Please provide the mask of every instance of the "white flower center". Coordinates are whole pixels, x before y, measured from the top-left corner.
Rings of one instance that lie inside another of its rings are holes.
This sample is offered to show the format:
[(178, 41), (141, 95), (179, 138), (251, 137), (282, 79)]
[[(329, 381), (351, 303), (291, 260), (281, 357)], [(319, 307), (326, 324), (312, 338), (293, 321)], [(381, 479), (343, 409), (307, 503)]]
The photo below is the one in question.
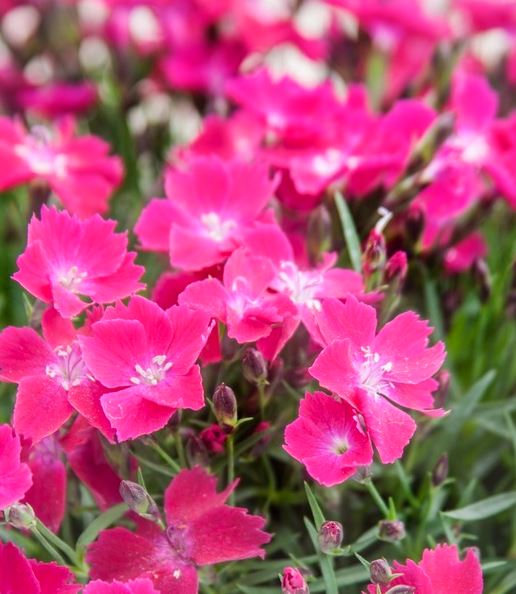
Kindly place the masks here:
[(316, 271), (301, 271), (293, 261), (281, 261), (280, 265), (281, 269), (274, 287), (277, 290), (287, 295), (295, 304), (304, 305), (319, 312), (321, 308), (321, 301), (316, 298), (316, 294), (323, 281), (322, 275)]
[(381, 358), (379, 354), (371, 351), (371, 347), (361, 347), (363, 355), (363, 360), (360, 365), (360, 383), (368, 392), (376, 397), (381, 394), (385, 394), (392, 386), (391, 382), (387, 381), (383, 379), (384, 374), (388, 373), (393, 370), (393, 365), (391, 361), (381, 363)]
[(66, 347), (60, 346), (54, 350), (58, 358), (58, 362), (47, 365), (45, 369), (46, 375), (52, 379), (55, 379), (67, 392), (70, 388), (79, 386), (85, 379), (93, 381), (93, 377), (87, 373), (87, 369), (82, 359), (78, 346), (74, 345), (67, 345)]
[(60, 273), (57, 279), (59, 283), (66, 289), (72, 292), (77, 292), (79, 288), (81, 281), (87, 277), (87, 272), (80, 272), (78, 268), (74, 265), (66, 271)]
[(167, 361), (166, 355), (156, 355), (151, 360), (150, 367), (144, 368), (138, 363), (134, 368), (137, 374), (129, 379), (133, 384), (138, 385), (143, 383), (145, 384), (154, 386), (161, 382), (165, 377), (168, 370), (173, 366), (173, 362)]
[(205, 229), (205, 233), (213, 240), (219, 242), (224, 240), (231, 232), (235, 226), (235, 222), (231, 220), (223, 221), (217, 213), (213, 212), (202, 214), (201, 221)]
[(61, 178), (66, 177), (68, 164), (68, 159), (66, 155), (57, 153), (50, 145), (51, 139), (50, 133), (48, 129), (39, 126), (32, 129), (31, 134), (26, 137), (23, 144), (16, 145), (14, 148), (15, 153), (25, 161), (36, 175), (46, 176), (50, 175), (54, 175)]

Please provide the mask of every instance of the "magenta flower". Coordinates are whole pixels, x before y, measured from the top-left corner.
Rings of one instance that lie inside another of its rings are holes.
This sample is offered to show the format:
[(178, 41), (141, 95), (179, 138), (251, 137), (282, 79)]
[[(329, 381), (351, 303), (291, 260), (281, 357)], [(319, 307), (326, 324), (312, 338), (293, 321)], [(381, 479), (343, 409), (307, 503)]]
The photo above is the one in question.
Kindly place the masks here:
[(444, 267), (449, 273), (454, 274), (462, 272), (469, 269), (477, 260), (486, 256), (487, 252), (487, 246), (483, 236), (479, 233), (471, 233), (466, 237), (445, 252), (444, 259)]
[(126, 580), (148, 577), (162, 594), (198, 594), (197, 567), (255, 557), (263, 557), (265, 553), (261, 547), (270, 540), (270, 535), (262, 530), (265, 520), (261, 517), (247, 514), (247, 510), (226, 505), (225, 501), (236, 486), (236, 481), (219, 494), (216, 490), (216, 479), (197, 466), (191, 470), (182, 470), (171, 482), (165, 493), (165, 512), (167, 528), (162, 530), (154, 524), (146, 523), (136, 534), (124, 528), (109, 529), (101, 533), (97, 541), (90, 546), (87, 553), (87, 560), (91, 567), (92, 578)]
[[(101, 430), (110, 439), (112, 435), (112, 430), (100, 406), (100, 396), (105, 390), (93, 379), (86, 366), (72, 325), (64, 325), (64, 329), (58, 326), (59, 322), (51, 315), (46, 314), (43, 319), (43, 328), (46, 340), (32, 329), (27, 327), (20, 328), (9, 327), (0, 332), (0, 380), (18, 384), (13, 421), (16, 431), (28, 439), (37, 442), (57, 431), (69, 418), (75, 409), (86, 417), (91, 424)], [(35, 414), (35, 411), (44, 411), (44, 414)]]
[(137, 579), (126, 582), (115, 581), (109, 582), (98, 580), (94, 580), (87, 585), (83, 591), (83, 594), (159, 594), (157, 590), (154, 587), (151, 580), (145, 578), (141, 579)]
[(361, 275), (355, 271), (334, 267), (337, 257), (335, 253), (325, 253), (320, 264), (316, 267), (303, 266), (297, 263), (293, 248), (288, 238), (279, 226), (259, 224), (245, 235), (245, 245), (253, 255), (267, 258), (274, 266), (275, 275), (268, 288), (289, 299), (294, 313), (279, 327), (274, 329), (271, 334), (260, 341), (260, 349), (268, 359), (274, 359), (302, 322), (316, 342), (320, 342), (319, 332), (313, 316), (320, 310), (322, 301), (326, 298), (345, 299), (350, 292), (358, 297), (364, 293), (364, 287)]
[(139, 281), (144, 271), (143, 267), (134, 264), (135, 252), (127, 252), (127, 234), (114, 232), (116, 221), (104, 220), (98, 215), (82, 220), (64, 211), (43, 207), (40, 221), (34, 215), (28, 227), (28, 243), (25, 251), (17, 260), (19, 270), (13, 276), (25, 289), (46, 303), (52, 303), (56, 310), (66, 319), (76, 316), (91, 303), (109, 303), (128, 296), (145, 287)]
[(169, 252), (172, 266), (188, 270), (198, 270), (224, 261), (241, 243), (242, 234), (256, 220), (265, 217), (264, 210), (274, 191), (275, 183), (269, 179), (267, 166), (260, 164), (245, 163), (238, 161), (223, 161), (217, 157), (196, 157), (190, 159), (183, 169), (169, 171), (166, 182), (167, 200), (153, 199), (144, 210), (134, 230), (144, 249)]
[(360, 466), (372, 464), (373, 453), (369, 437), (361, 425), (356, 412), (346, 401), (334, 398), (321, 392), (312, 393), (307, 393), (300, 404), (298, 418), (286, 427), (284, 449), (293, 457), (304, 465), (308, 473), (319, 483), (327, 487), (342, 483), (353, 475)]
[(204, 405), (202, 380), (199, 367), (195, 363), (210, 333), (209, 317), (205, 313), (191, 310), (184, 306), (176, 306), (164, 311), (156, 304), (141, 297), (134, 297), (127, 306), (120, 303), (107, 309), (102, 319), (92, 325), (89, 336), (81, 336), (80, 341), (85, 361), (93, 376), (110, 391), (102, 396), (100, 404), (120, 440), (130, 439), (163, 428), (177, 408), (201, 409)]
[(32, 485), (32, 474), (27, 464), (21, 462), (20, 456), (21, 452), (21, 447), (19, 438), (14, 434), (10, 425), (0, 425), (0, 511), (21, 500)]
[(0, 154), (4, 163), (4, 167), (0, 176), (0, 191), (33, 181), (43, 181), (50, 187), (67, 209), (81, 217), (107, 211), (109, 197), (122, 180), (123, 170), (121, 160), (117, 157), (109, 156), (109, 146), (101, 139), (92, 135), (78, 137), (74, 136), (74, 125), (72, 119), (63, 119), (53, 132), (45, 127), (35, 127), (28, 133), (21, 123), (2, 117), (0, 121)]
[[(417, 564), (411, 560), (407, 560), (405, 565), (395, 562), (393, 566), (393, 572), (401, 575), (380, 588), (381, 593), (386, 593), (390, 588), (403, 585), (412, 588), (413, 594), (448, 594), (452, 584), (454, 594), (483, 594), (483, 579), (480, 563), (472, 548), (468, 550), (464, 559), (460, 560), (456, 545), (441, 544), (434, 549), (425, 549), (421, 561)], [(370, 584), (368, 588), (368, 594), (376, 594), (378, 590), (377, 584)]]
[(60, 566), (55, 563), (45, 563), (26, 558), (20, 550), (11, 543), (4, 544), (0, 542), (0, 563), (1, 591), (11, 594), (77, 594), (83, 585), (75, 584), (73, 574), (65, 567)]
[(437, 388), (437, 382), (431, 378), (442, 365), (445, 357), (444, 345), (440, 342), (428, 349), (428, 336), (433, 330), (413, 312), (404, 312), (388, 323), (376, 334), (377, 319), (374, 307), (358, 302), (351, 294), (344, 304), (336, 300), (325, 300), (317, 319), (321, 335), (326, 345), (309, 370), (312, 376), (319, 380), (321, 385), (331, 390), (347, 401), (363, 416), (369, 434), (383, 463), (390, 463), (401, 457), (403, 450), (415, 431), (416, 425), (412, 418), (393, 404), (418, 411), (431, 416), (443, 415), (443, 410), (433, 408), (432, 392)]
[(304, 577), (299, 569), (291, 567), (286, 567), (283, 571), (281, 582), (282, 590), (282, 594), (309, 594), (309, 587)]
[(179, 302), (195, 309), (201, 310), (227, 325), (229, 337), (240, 343), (254, 342), (271, 334), (274, 326), (280, 326), (285, 318), (295, 313), (295, 309), (284, 295), (270, 293), (268, 289), (276, 275), (273, 264), (268, 259), (253, 255), (245, 248), (240, 248), (233, 253), (226, 263), (224, 270), (223, 284), (218, 279), (211, 278), (191, 283), (179, 297)]

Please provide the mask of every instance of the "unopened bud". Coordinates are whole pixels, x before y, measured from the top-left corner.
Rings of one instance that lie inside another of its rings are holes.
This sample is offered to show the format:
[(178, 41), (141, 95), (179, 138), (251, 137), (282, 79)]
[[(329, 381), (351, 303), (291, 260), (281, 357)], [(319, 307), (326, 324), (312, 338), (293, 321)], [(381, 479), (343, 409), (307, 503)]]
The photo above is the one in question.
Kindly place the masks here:
[(408, 268), (407, 255), (404, 251), (397, 251), (388, 259), (385, 269), (385, 279), (387, 283), (403, 283), (406, 277)]
[(257, 384), (263, 382), (267, 379), (267, 364), (262, 354), (257, 349), (249, 348), (246, 351), (242, 359), (243, 373), (245, 378), (250, 382)]
[(479, 288), (480, 297), (483, 302), (487, 301), (491, 295), (492, 289), (492, 284), (491, 275), (486, 261), (482, 258), (476, 260), (473, 264), (473, 269), (474, 277), (476, 281)]
[(323, 553), (330, 553), (339, 548), (343, 540), (343, 527), (341, 523), (336, 521), (326, 521), (321, 526), (319, 532), (319, 544), (320, 548)]
[(438, 372), (436, 378), (439, 386), (435, 396), (434, 404), (436, 408), (443, 408), (445, 407), (450, 387), (450, 374), (447, 370), (443, 369)]
[(388, 584), (391, 579), (392, 579), (393, 575), (390, 567), (386, 560), (382, 558), (383, 559), (378, 559), (371, 562), (369, 568), (371, 581), (376, 584), (382, 584), (380, 585)]
[(303, 575), (298, 568), (286, 567), (283, 572), (281, 584), (282, 584), (282, 590), (283, 594), (309, 594), (309, 588)]
[(403, 539), (406, 535), (405, 526), (403, 522), (399, 520), (383, 520), (378, 523), (379, 534), (379, 538), (386, 541), (391, 542), (397, 542)]
[(185, 450), (188, 463), (192, 468), (197, 465), (206, 466), (209, 464), (209, 453), (207, 448), (202, 439), (193, 433), (187, 436), (185, 442)]
[(365, 276), (371, 276), (376, 272), (383, 269), (385, 265), (386, 255), (386, 250), (385, 239), (382, 233), (374, 229), (369, 234), (365, 246), (362, 258), (363, 262), (363, 268)]
[(416, 591), (415, 587), (411, 586), (403, 585), (396, 585), (388, 590), (385, 594), (414, 594)]
[(447, 453), (443, 453), (445, 454), (441, 455), (434, 467), (432, 473), (432, 484), (436, 487), (440, 485), (445, 481), (448, 476), (448, 457)]
[(36, 527), (36, 518), (34, 510), (29, 504), (20, 503), (16, 503), (5, 510), (5, 513), (7, 521), (12, 527), (19, 529), (30, 529)]
[(315, 263), (320, 259), (321, 254), (331, 249), (332, 225), (332, 221), (331, 216), (328, 210), (324, 205), (320, 205), (312, 211), (309, 217), (307, 226), (308, 246), (310, 255)]
[(137, 483), (130, 481), (122, 480), (120, 486), (119, 491), (123, 501), (127, 504), (130, 509), (142, 517), (149, 519), (155, 519), (159, 514), (158, 508), (155, 502), (143, 487)]
[(237, 422), (237, 404), (236, 397), (232, 389), (223, 383), (216, 388), (213, 397), (214, 412), (218, 422), (223, 426), (234, 427)]
[(409, 240), (414, 244), (418, 243), (423, 231), (424, 225), (424, 215), (422, 211), (418, 208), (412, 208), (409, 212), (406, 219), (405, 224)]

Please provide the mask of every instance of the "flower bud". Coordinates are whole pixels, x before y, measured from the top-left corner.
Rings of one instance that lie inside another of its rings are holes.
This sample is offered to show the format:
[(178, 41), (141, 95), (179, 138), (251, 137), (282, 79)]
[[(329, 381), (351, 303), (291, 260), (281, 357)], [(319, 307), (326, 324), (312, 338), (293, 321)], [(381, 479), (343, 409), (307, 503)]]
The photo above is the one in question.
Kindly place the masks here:
[(343, 532), (343, 527), (341, 523), (336, 521), (326, 521), (321, 526), (319, 532), (319, 544), (320, 548), (323, 553), (330, 553), (339, 548), (342, 542), (344, 533)]
[(309, 217), (307, 226), (308, 250), (313, 262), (317, 262), (323, 253), (331, 250), (332, 224), (331, 216), (328, 210), (324, 205), (320, 205), (312, 211)]
[(185, 441), (185, 451), (188, 464), (192, 467), (197, 465), (206, 466), (209, 464), (209, 452), (203, 440), (192, 432), (187, 435)]
[(362, 259), (364, 273), (368, 278), (376, 272), (383, 269), (385, 265), (386, 255), (386, 247), (384, 235), (375, 229), (373, 229), (369, 234), (365, 246)]
[(237, 403), (235, 395), (231, 388), (222, 383), (216, 389), (213, 396), (213, 403), (215, 415), (219, 424), (230, 427), (234, 427), (237, 422)]
[(309, 588), (303, 575), (298, 568), (286, 567), (283, 572), (281, 584), (282, 584), (282, 590), (283, 594), (309, 594)]
[(473, 264), (473, 274), (479, 288), (480, 298), (485, 303), (489, 298), (491, 294), (492, 290), (492, 283), (491, 276), (488, 265), (484, 259), (482, 258), (476, 260)]
[(30, 529), (36, 527), (36, 518), (34, 510), (29, 504), (20, 503), (16, 503), (5, 510), (5, 513), (7, 521), (12, 527), (19, 529)]
[(402, 284), (406, 277), (408, 268), (407, 259), (407, 254), (403, 251), (397, 251), (388, 259), (385, 269), (385, 279), (387, 283), (393, 283)]
[(399, 520), (383, 520), (378, 523), (379, 534), (379, 538), (386, 541), (391, 542), (397, 542), (405, 538), (406, 535), (405, 526), (403, 522)]
[(414, 594), (416, 591), (415, 587), (411, 586), (403, 585), (396, 585), (388, 590), (385, 594)]
[(450, 374), (447, 370), (443, 369), (437, 373), (436, 379), (439, 385), (438, 389), (435, 395), (434, 404), (436, 408), (442, 408), (446, 405), (446, 401), (448, 396), (450, 385)]
[(159, 515), (159, 511), (157, 505), (144, 488), (137, 483), (130, 481), (122, 480), (120, 486), (119, 491), (123, 501), (127, 504), (130, 509), (142, 517), (149, 519), (154, 519)]
[(262, 354), (257, 349), (249, 348), (246, 351), (242, 359), (243, 373), (245, 378), (250, 382), (257, 384), (263, 382), (267, 379), (267, 364)]
[(371, 581), (376, 584), (382, 584), (380, 585), (388, 584), (391, 579), (393, 575), (390, 567), (386, 560), (382, 558), (383, 559), (378, 559), (371, 562), (369, 568)]
[(446, 479), (448, 475), (448, 457), (447, 453), (443, 453), (440, 457), (434, 467), (432, 473), (432, 484), (436, 487), (442, 484)]

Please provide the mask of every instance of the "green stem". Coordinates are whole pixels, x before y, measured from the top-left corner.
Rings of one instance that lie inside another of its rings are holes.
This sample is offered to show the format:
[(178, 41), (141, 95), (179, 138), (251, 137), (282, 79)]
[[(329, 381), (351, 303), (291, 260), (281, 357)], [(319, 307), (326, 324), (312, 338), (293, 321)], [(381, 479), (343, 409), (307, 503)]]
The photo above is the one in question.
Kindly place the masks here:
[(80, 562), (78, 557), (74, 549), (65, 542), (59, 537), (47, 528), (38, 518), (37, 520), (36, 529), (39, 534), (48, 542), (68, 556), (68, 557), (75, 565), (80, 566)]
[[(227, 472), (228, 476), (228, 485), (231, 485), (233, 482), (235, 477), (234, 458), (234, 441), (233, 434), (229, 434), (227, 441), (227, 464), (228, 468)], [(234, 493), (232, 492), (229, 497), (229, 504), (234, 506)]]
[(184, 448), (181, 436), (179, 431), (177, 431), (175, 438), (176, 449), (179, 462), (181, 468), (186, 468), (188, 467)]
[(389, 519), (389, 509), (387, 505), (378, 491), (370, 479), (364, 482), (371, 496), (374, 500), (381, 511), (385, 518)]
[(67, 564), (63, 557), (61, 555), (45, 538), (38, 530), (35, 526), (34, 528), (30, 529), (32, 533), (43, 547), (51, 556), (51, 557), (61, 565), (66, 566)]
[(155, 450), (164, 461), (177, 473), (181, 471), (181, 466), (166, 453), (160, 445), (153, 440), (149, 442), (151, 447)]

